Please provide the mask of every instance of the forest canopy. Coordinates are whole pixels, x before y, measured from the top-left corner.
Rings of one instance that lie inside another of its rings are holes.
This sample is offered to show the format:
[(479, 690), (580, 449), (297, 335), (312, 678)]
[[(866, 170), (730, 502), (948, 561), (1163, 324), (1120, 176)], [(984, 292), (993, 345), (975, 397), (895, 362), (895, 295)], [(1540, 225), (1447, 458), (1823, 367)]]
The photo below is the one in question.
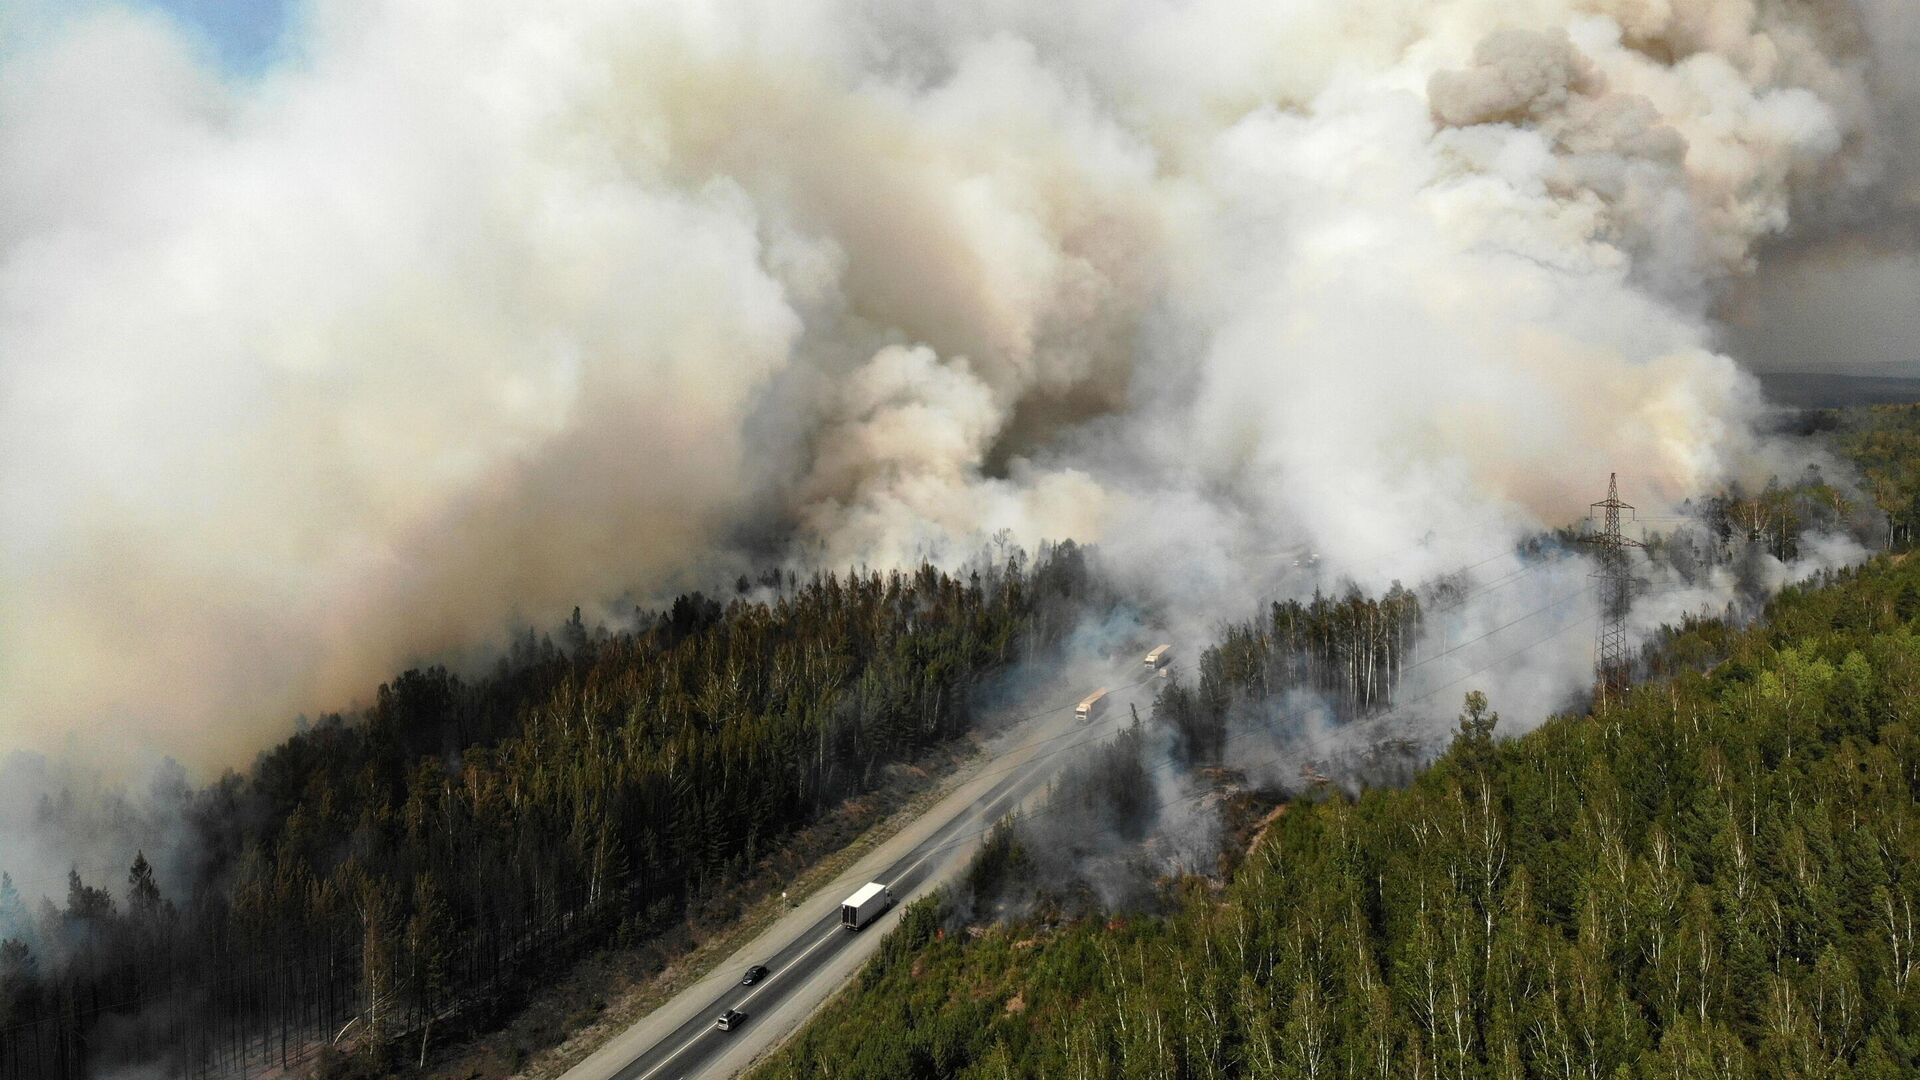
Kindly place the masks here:
[(1920, 562), (1898, 556), (1783, 592), (1757, 627), (1731, 636), (1717, 623), (1674, 635), (1671, 648), (1725, 656), (1710, 672), (1686, 671), (1640, 689), (1601, 715), (1564, 716), (1521, 738), (1496, 742), (1497, 703), (1469, 693), (1453, 748), (1405, 789), (1295, 802), (1218, 893), (1201, 878), (1168, 882), (1177, 900), (1170, 915), (1058, 923), (1030, 920), (959, 934), (944, 898), (919, 904), (862, 979), (755, 1078), (850, 1077), (1895, 1077), (1920, 1069), (1920, 963), (1914, 941), (1920, 886)]
[(487, 1024), (558, 965), (612, 939), (645, 937), (746, 873), (772, 842), (875, 783), (883, 766), (968, 731), (994, 676), (1056, 644), (1100, 598), (1083, 551), (1068, 541), (1028, 557), (1013, 551), (960, 576), (932, 569), (743, 579), (727, 602), (693, 593), (619, 631), (591, 631), (576, 611), (554, 638), (529, 635), (488, 676), (468, 680), (440, 667), (411, 670), (382, 685), (364, 715), (328, 717), (261, 756), (251, 771), (181, 795), (199, 862), (190, 889), (163, 896), (143, 852), (120, 883), (70, 876), (64, 904), (28, 904), (11, 880), (0, 876), (0, 1079), (88, 1077), (117, 1064), (155, 1064), (186, 1075), (292, 1060), (308, 1042), (359, 1024), (352, 1043), (377, 1070), (407, 1033), (416, 1052), (436, 1021), (443, 1033)]

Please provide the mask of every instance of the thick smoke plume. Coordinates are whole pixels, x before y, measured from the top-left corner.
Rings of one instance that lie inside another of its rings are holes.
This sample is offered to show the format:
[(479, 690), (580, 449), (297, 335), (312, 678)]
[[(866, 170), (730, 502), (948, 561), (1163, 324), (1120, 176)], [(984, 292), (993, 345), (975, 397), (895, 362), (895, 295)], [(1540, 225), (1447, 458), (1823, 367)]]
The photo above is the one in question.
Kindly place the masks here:
[(201, 764), (238, 758), (299, 710), (339, 707), (408, 660), (484, 641), (512, 619), (548, 621), (578, 602), (616, 604), (757, 562), (952, 559), (995, 532), (1096, 541), (1146, 589), (1195, 613), (1272, 588), (1297, 544), (1368, 583), (1439, 573), (1526, 529), (1567, 521), (1617, 469), (1647, 505), (1778, 471), (1797, 473), (1753, 433), (1760, 395), (1719, 342), (1716, 307), (1802, 215), (1875, 199), (1894, 170), (1884, 133), (1910, 112), (1875, 69), (1874, 15), (1840, 0), (1328, 0), (929, 5), (823, 0), (670, 4), (311, 1), (295, 56), (254, 81), (224, 80), (169, 23), (114, 5), (0, 25), (0, 747), (162, 750)]
[(1920, 239), (1920, 87), (1920, 69), (1912, 60), (1920, 48), (1920, 6), (1892, 1), (1861, 4), (1861, 24), (1870, 60), (1868, 83), (1878, 138), (1868, 143), (1865, 168), (1855, 169), (1855, 197), (1800, 207), (1794, 230), (1763, 245), (1759, 272), (1737, 283), (1720, 310), (1743, 361), (1773, 370), (1920, 377)]

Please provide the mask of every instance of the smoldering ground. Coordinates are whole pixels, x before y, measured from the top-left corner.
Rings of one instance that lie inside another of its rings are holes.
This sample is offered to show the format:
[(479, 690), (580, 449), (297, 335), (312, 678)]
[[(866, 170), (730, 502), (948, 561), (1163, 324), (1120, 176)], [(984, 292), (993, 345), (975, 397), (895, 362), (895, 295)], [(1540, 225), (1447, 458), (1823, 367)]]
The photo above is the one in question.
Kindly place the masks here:
[[(1140, 723), (1107, 744), (1079, 749), (1040, 803), (996, 828), (951, 896), (953, 916), (962, 921), (1151, 910), (1168, 898), (1168, 884), (1190, 875), (1212, 876), (1233, 857), (1226, 813), (1237, 793), (1271, 800), (1356, 795), (1368, 787), (1401, 785), (1454, 741), (1462, 700), (1470, 691), (1489, 691), (1502, 718), (1497, 736), (1519, 736), (1555, 714), (1583, 711), (1589, 702), (1598, 608), (1592, 577), (1595, 565), (1578, 530), (1536, 535), (1462, 569), (1374, 599), (1349, 580), (1329, 582), (1336, 597), (1254, 613), (1252, 621), (1215, 627), (1208, 650), (1161, 682)], [(1653, 643), (1691, 618), (1721, 619), (1737, 627), (1759, 616), (1779, 588), (1857, 564), (1884, 529), (1858, 498), (1811, 471), (1797, 483), (1747, 495), (1735, 489), (1651, 519), (1632, 561), (1627, 620), (1633, 643)], [(1665, 664), (1655, 651), (1634, 662)]]

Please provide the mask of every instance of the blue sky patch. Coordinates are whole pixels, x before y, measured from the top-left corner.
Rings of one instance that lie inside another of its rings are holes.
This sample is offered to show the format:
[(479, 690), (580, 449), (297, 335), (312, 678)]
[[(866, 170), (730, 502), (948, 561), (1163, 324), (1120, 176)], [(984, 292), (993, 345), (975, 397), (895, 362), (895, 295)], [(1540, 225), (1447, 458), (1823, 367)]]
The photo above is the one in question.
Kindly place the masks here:
[(255, 74), (269, 66), (281, 51), (284, 39), (294, 18), (295, 0), (146, 0), (153, 6), (171, 15), (184, 26), (209, 42), (225, 67), (234, 74)]

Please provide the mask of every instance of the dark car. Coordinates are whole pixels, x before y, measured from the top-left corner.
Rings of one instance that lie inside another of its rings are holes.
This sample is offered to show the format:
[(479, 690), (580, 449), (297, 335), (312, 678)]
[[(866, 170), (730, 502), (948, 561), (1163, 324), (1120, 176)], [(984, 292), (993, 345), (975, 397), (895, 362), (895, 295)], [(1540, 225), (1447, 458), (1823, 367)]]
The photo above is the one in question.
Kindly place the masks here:
[(753, 985), (768, 975), (768, 969), (762, 965), (753, 965), (747, 969), (741, 981), (741, 985)]
[(729, 1031), (743, 1023), (746, 1018), (745, 1014), (733, 1009), (729, 1009), (722, 1013), (716, 1020), (716, 1026), (723, 1031)]

